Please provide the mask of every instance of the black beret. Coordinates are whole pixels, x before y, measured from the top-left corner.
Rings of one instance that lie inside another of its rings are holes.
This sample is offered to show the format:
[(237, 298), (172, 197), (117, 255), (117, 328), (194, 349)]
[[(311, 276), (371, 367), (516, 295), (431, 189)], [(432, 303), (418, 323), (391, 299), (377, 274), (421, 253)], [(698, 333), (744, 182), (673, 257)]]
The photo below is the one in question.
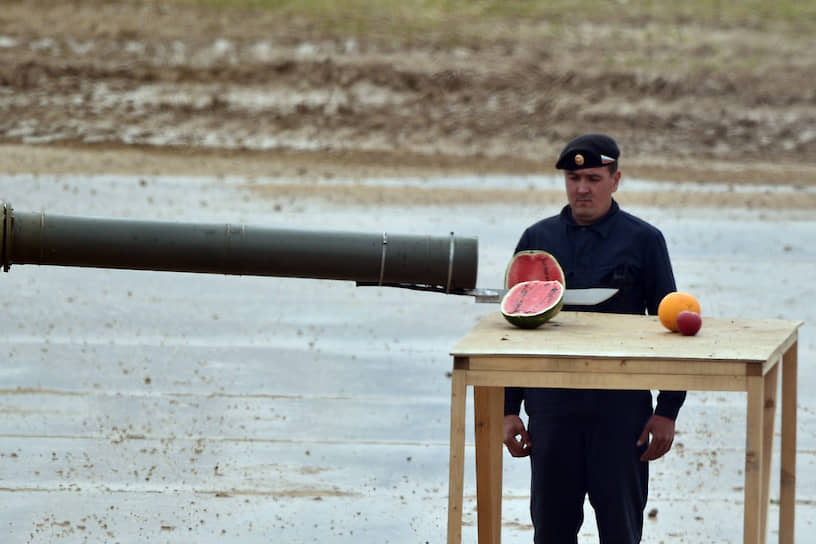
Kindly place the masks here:
[(603, 134), (590, 133), (579, 136), (569, 142), (561, 153), (556, 164), (557, 169), (575, 170), (603, 166), (614, 163), (620, 157), (620, 151), (614, 139)]

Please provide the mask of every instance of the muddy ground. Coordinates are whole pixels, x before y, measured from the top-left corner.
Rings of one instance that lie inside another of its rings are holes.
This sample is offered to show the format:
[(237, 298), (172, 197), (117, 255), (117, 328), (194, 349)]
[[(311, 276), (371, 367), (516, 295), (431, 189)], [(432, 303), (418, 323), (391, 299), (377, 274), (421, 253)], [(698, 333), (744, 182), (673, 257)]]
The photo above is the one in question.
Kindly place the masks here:
[(554, 157), (567, 139), (584, 131), (604, 131), (616, 136), (623, 150), (623, 165), (630, 175), (654, 179), (812, 184), (816, 165), (816, 92), (811, 82), (816, 62), (805, 33), (794, 26), (702, 20), (664, 24), (623, 10), (617, 20), (570, 22), (546, 20), (455, 20), (420, 34), (371, 28), (363, 34), (347, 30), (340, 20), (330, 26), (294, 16), (235, 10), (219, 11), (170, 2), (5, 1), (0, 18), (0, 169), (6, 172), (129, 172), (314, 176), (465, 172), (551, 172)]
[[(0, 365), (0, 520), (5, 544), (104, 542), (225, 543), (374, 543), (409, 544), (446, 542), (452, 348), (481, 316), (497, 311), (494, 304), (477, 304), (465, 297), (377, 287), (356, 287), (352, 282), (16, 265), (0, 278), (2, 361)], [(66, 174), (0, 175), (0, 193), (19, 209), (59, 213), (211, 223), (223, 220), (276, 227), (447, 235), (449, 231), (479, 237), (479, 287), (501, 286), (509, 253), (521, 230), (560, 203), (559, 179), (542, 176), (472, 176), (403, 180), (338, 178), (300, 184), (321, 193), (323, 198), (303, 197), (286, 177), (254, 181), (244, 177)], [(816, 270), (816, 221), (809, 211), (687, 207), (661, 208), (637, 205), (638, 215), (659, 225), (666, 236), (679, 288), (700, 298), (705, 318), (778, 318), (804, 321), (799, 342), (796, 532), (801, 543), (814, 533), (816, 510), (816, 374), (814, 333), (816, 286), (804, 280)], [(691, 390), (678, 420), (678, 432), (672, 452), (652, 466), (644, 544), (741, 543), (746, 436), (745, 393)], [(529, 544), (532, 539), (529, 512), (529, 462), (503, 455), (502, 543)], [(468, 407), (463, 542), (477, 542), (472, 406)], [(778, 449), (773, 455), (769, 542), (778, 541)], [(630, 182), (625, 198), (643, 198), (675, 183)], [(515, 194), (533, 182), (544, 186), (530, 202), (500, 200), (501, 193)], [(587, 500), (580, 542), (598, 542), (591, 506)], [(410, 190), (427, 198), (407, 207), (392, 197)], [(677, 343), (701, 341), (710, 329), (706, 323), (697, 337), (676, 337)], [(559, 317), (536, 333), (559, 334)], [(706, 196), (715, 198), (724, 184), (708, 184)], [(469, 195), (476, 204), (453, 200), (456, 194)], [(796, 201), (789, 186), (774, 189)], [(552, 205), (537, 200), (552, 190)], [(655, 319), (653, 334), (667, 335)], [(449, 202), (432, 200), (448, 190)]]

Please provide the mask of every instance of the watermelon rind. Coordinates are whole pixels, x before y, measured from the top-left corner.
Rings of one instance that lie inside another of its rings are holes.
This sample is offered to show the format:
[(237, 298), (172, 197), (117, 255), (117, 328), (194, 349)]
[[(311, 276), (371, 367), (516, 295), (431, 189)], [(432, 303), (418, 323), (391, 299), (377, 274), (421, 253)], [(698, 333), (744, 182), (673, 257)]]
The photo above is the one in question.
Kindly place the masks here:
[[(557, 315), (563, 307), (564, 288), (563, 284), (557, 281), (549, 281), (534, 280), (521, 282), (513, 286), (504, 296), (501, 303), (501, 313), (508, 322), (520, 328), (533, 329), (542, 325)], [(513, 303), (519, 296), (523, 297), (528, 293), (543, 293), (552, 297), (546, 304), (532, 310), (522, 311), (512, 307)]]
[[(509, 289), (519, 282), (526, 281), (538, 280), (543, 281), (559, 281), (562, 285), (566, 286), (564, 272), (557, 260), (551, 253), (543, 250), (523, 250), (514, 254), (507, 266), (505, 274), (505, 288)], [(531, 269), (527, 270), (522, 274), (522, 267), (531, 263), (539, 263)]]

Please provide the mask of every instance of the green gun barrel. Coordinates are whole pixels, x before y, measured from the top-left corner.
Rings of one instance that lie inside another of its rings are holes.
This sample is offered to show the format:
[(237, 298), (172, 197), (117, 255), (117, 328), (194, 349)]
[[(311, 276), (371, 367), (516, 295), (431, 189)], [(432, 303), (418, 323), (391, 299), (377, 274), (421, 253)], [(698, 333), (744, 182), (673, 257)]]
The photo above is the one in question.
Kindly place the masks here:
[(389, 285), (452, 292), (475, 287), (478, 264), (478, 241), (474, 238), (447, 236), (428, 236), (382, 233), (294, 230), (245, 225), (190, 223), (68, 216), (14, 211), (9, 204), (0, 202), (0, 211), (3, 215), (0, 263), (7, 272), (12, 265), (26, 264), (183, 272), (347, 280), (363, 285)]

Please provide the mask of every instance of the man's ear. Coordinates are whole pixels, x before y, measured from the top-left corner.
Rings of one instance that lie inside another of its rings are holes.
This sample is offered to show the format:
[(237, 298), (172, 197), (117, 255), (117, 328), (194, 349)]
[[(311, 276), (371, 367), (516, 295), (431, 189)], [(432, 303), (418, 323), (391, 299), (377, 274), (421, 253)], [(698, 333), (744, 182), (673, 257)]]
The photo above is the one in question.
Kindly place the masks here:
[(613, 184), (612, 191), (613, 193), (617, 191), (621, 177), (621, 171), (619, 170), (617, 171), (616, 171), (613, 177)]

